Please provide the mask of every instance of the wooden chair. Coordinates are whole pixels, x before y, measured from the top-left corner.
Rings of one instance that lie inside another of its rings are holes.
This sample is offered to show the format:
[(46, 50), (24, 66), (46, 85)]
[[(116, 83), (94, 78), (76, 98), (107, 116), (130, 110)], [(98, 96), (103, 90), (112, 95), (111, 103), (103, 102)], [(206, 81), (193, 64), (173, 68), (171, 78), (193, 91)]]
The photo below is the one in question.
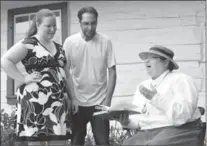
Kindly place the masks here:
[[(201, 146), (205, 146), (206, 144), (206, 137), (205, 139), (206, 135), (206, 122), (202, 122), (202, 130), (199, 137), (200, 138), (199, 143), (198, 145)], [(205, 114), (205, 108), (201, 107), (198, 107), (200, 111), (202, 116)]]

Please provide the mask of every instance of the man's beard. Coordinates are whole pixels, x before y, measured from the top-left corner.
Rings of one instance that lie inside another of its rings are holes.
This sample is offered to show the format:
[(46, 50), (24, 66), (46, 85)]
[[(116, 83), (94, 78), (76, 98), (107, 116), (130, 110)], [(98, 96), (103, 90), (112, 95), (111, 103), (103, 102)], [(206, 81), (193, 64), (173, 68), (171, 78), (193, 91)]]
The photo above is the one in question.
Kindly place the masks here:
[(85, 36), (88, 37), (93, 37), (95, 35), (96, 31), (92, 31), (94, 32), (88, 32), (90, 33), (85, 32)]

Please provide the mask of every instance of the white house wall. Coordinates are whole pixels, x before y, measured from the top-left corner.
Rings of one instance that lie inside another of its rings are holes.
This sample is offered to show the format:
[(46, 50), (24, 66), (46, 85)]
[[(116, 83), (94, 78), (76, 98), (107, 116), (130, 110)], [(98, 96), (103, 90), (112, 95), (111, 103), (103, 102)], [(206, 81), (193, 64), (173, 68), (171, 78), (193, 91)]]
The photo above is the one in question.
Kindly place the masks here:
[[(111, 37), (114, 47), (117, 60), (117, 74), (118, 72), (117, 84), (113, 100), (113, 104), (117, 99), (130, 100), (135, 91), (136, 85), (147, 77), (143, 63), (138, 57), (139, 52), (147, 49), (154, 44), (159, 44), (164, 45), (173, 49), (176, 55), (175, 58), (180, 66), (180, 70), (193, 77), (196, 84), (199, 90), (200, 95), (199, 105), (205, 106), (205, 78), (206, 80), (205, 71), (205, 43), (204, 45), (205, 37), (204, 32), (205, 6), (205, 2), (193, 1), (138, 1), (70, 1), (68, 3), (69, 31), (71, 34), (79, 31), (79, 25), (77, 15), (78, 9), (84, 6), (93, 6), (99, 11), (98, 26), (98, 31), (99, 31)], [(1, 50), (3, 54), (7, 48), (7, 10), (13, 8), (31, 6), (42, 4), (56, 3), (53, 1), (32, 1), (34, 2), (25, 1), (20, 3), (13, 1), (12, 4), (8, 2), (3, 2), (1, 9)], [(6, 85), (5, 87), (6, 80), (2, 79), (4, 86), (1, 86), (1, 96), (5, 97)], [(6, 102), (5, 98), (2, 98), (2, 102)]]

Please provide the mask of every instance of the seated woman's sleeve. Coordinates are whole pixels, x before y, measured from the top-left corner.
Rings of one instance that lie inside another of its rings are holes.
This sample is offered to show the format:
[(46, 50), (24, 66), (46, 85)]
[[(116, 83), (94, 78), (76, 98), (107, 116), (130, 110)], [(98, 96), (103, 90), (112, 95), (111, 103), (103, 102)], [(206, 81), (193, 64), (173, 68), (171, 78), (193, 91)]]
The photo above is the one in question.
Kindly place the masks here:
[[(145, 113), (146, 109), (144, 108), (146, 108), (145, 104), (146, 106), (146, 101), (147, 101), (145, 97), (140, 93), (139, 88), (140, 84), (139, 84), (136, 89), (136, 91), (133, 98), (133, 102), (132, 103), (137, 106), (137, 111), (139, 111), (141, 113)], [(139, 122), (139, 115), (130, 115), (129, 118), (130, 121), (128, 125), (121, 125), (125, 128), (133, 129), (137, 129), (141, 128), (139, 126), (138, 120)], [(143, 84), (142, 82), (141, 84)]]
[(198, 97), (198, 92), (194, 83), (191, 77), (188, 76), (183, 74), (177, 79), (169, 89), (170, 92), (166, 92), (169, 94), (163, 95), (164, 94), (158, 92), (152, 99), (150, 102), (164, 113), (169, 120), (169, 122), (176, 126), (177, 126), (181, 125), (185, 123), (191, 118), (197, 107)]
[(133, 105), (136, 105), (137, 106), (137, 110), (141, 113), (145, 113), (146, 109), (145, 110), (146, 106), (146, 103), (147, 101), (145, 97), (140, 93), (139, 88), (141, 84), (144, 84), (142, 83), (138, 85), (136, 89), (136, 91), (133, 97), (133, 103), (132, 101)]

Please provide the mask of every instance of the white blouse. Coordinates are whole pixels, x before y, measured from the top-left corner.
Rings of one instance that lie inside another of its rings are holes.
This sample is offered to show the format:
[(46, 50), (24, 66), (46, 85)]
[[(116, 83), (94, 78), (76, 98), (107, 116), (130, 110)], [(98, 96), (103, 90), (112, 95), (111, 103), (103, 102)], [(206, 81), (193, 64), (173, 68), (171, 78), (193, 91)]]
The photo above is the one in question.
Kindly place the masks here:
[[(145, 81), (138, 85), (134, 98), (133, 104), (137, 105), (139, 107), (138, 110), (143, 114), (129, 116), (130, 122), (126, 127), (132, 129), (150, 129), (168, 126), (178, 126), (191, 121), (198, 119), (201, 115), (197, 107), (198, 99), (198, 92), (196, 87), (191, 77), (185, 74), (176, 72), (169, 72), (167, 69), (160, 77), (155, 80), (149, 79)], [(140, 85), (144, 85), (146, 87), (150, 89), (151, 86), (155, 87), (158, 93), (150, 100), (147, 99), (140, 93), (139, 88)]]

